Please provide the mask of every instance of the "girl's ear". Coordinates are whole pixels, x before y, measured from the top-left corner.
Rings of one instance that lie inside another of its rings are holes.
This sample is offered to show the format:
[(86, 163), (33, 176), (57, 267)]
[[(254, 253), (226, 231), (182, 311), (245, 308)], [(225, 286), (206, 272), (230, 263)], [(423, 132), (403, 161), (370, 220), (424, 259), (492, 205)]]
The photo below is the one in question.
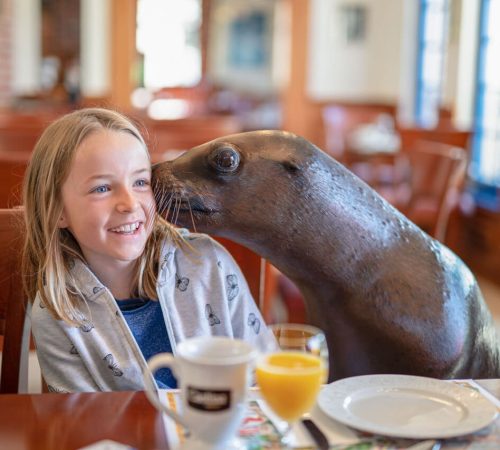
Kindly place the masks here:
[(68, 226), (68, 224), (64, 214), (61, 214), (60, 219), (59, 217), (58, 225), (57, 223), (58, 228), (67, 228)]

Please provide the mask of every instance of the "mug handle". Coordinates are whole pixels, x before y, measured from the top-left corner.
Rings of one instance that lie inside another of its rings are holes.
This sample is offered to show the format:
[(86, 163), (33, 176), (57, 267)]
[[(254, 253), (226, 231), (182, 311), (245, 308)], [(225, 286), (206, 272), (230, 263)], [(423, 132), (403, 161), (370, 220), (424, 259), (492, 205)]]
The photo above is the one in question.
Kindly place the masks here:
[(145, 387), (145, 393), (149, 401), (160, 411), (166, 414), (176, 422), (184, 427), (187, 435), (191, 434), (187, 423), (182, 416), (166, 406), (159, 400), (157, 388), (153, 375), (158, 369), (170, 366), (174, 370), (176, 366), (175, 359), (172, 354), (166, 353), (165, 353), (155, 355), (147, 361), (148, 369), (143, 374), (143, 379)]

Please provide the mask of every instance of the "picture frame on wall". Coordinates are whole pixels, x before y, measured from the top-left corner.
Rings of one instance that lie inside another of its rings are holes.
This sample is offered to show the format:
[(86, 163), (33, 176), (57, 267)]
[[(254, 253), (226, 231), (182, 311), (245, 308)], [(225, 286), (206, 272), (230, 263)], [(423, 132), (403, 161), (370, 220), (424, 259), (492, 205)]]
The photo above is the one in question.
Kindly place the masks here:
[(362, 43), (366, 38), (367, 10), (364, 5), (354, 4), (352, 5), (343, 5), (341, 8), (341, 19), (346, 43), (350, 44), (357, 43)]
[(213, 13), (211, 23), (211, 40), (208, 55), (208, 62), (210, 77), (212, 81), (239, 91), (262, 94), (266, 94), (276, 91), (276, 81), (274, 77), (274, 61), (275, 57), (273, 41), (276, 31), (275, 27), (276, 1), (266, 0), (248, 2), (247, 0), (216, 0), (213, 5)]

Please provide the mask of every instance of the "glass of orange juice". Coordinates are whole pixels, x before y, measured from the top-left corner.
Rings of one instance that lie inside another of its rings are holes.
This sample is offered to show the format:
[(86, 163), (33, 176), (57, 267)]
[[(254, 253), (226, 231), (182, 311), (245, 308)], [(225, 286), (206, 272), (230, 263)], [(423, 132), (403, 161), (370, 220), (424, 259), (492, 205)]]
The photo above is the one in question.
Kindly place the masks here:
[[(287, 422), (288, 426), (282, 440), (283, 446), (289, 446), (289, 432), (293, 423), (298, 420), (304, 414), (310, 411), (314, 405), (322, 383), (326, 381), (328, 372), (328, 353), (323, 333), (317, 328), (299, 324), (278, 324), (270, 327), (276, 338), (279, 348), (261, 355), (257, 363), (255, 375), (262, 397), (277, 416)], [(321, 345), (308, 345), (307, 341), (311, 339), (311, 336), (318, 336), (316, 343), (321, 342)]]

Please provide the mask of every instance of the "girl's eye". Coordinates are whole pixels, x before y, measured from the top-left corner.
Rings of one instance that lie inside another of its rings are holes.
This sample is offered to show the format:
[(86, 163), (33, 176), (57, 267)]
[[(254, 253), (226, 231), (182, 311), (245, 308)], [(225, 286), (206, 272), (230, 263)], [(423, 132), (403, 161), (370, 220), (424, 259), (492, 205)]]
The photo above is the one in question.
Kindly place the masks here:
[(146, 179), (139, 179), (141, 180), (137, 180), (135, 184), (137, 185), (135, 186), (143, 187), (149, 185), (149, 181)]
[(104, 193), (109, 191), (109, 187), (105, 185), (100, 185), (102, 186), (98, 186), (91, 191), (91, 192), (96, 193)]

